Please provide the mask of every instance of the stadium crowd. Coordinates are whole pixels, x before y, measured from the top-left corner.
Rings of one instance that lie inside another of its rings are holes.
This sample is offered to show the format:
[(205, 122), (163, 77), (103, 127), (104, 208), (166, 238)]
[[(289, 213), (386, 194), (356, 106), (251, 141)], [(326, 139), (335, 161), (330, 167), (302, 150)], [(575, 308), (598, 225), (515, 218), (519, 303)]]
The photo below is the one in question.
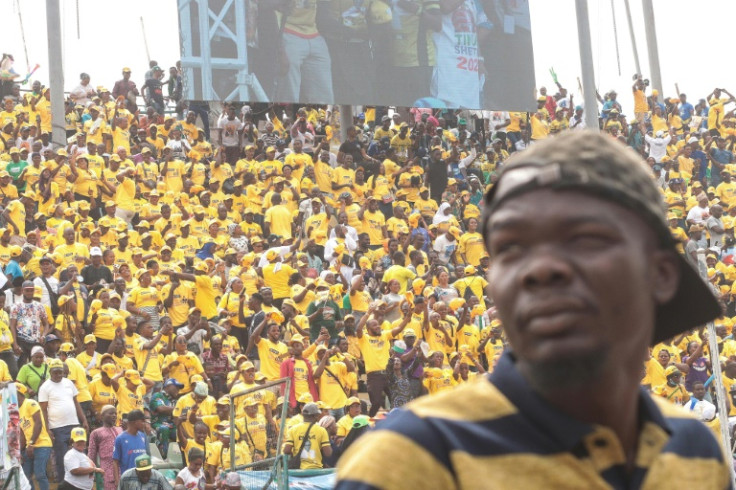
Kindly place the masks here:
[[(111, 91), (83, 76), (66, 101), (67, 145), (51, 145), (50, 91), (37, 81), (24, 93), (15, 85), (4, 98), (0, 119), (0, 194), (2, 200), (0, 326), (0, 382), (14, 383), (18, 394), (23, 471), (44, 490), (51, 479), (70, 488), (130, 488), (146, 483), (168, 489), (171, 484), (153, 466), (151, 452), (168, 461), (178, 449), (184, 457), (174, 485), (239, 488), (238, 474), (226, 474), (234, 450), (236, 465), (251, 464), (286, 452), (304, 469), (328, 467), (374, 422), (417, 397), (437, 394), (492, 370), (507, 343), (488, 294), (486, 274), (492, 263), (479, 230), (484, 194), (509, 156), (559, 132), (584, 129), (583, 110), (560, 84), (554, 96), (541, 87), (535, 113), (364, 107), (341, 141), (331, 108), (227, 104), (211, 126), (206, 113), (182, 103), (177, 67), (169, 70), (169, 81), (156, 64), (145, 76), (142, 108), (128, 68)], [(632, 88), (635, 116), (625, 117), (614, 91), (601, 96), (600, 128), (644, 157), (662, 191), (672, 230), (686, 256), (706, 274), (725, 312), (717, 325), (724, 382), (731, 397), (736, 394), (736, 278), (734, 228), (736, 223), (735, 140), (734, 96), (719, 88), (692, 107), (684, 94), (663, 101), (638, 78)], [(653, 347), (641, 380), (653, 393), (694, 411), (718, 432), (706, 331), (702, 328)], [(235, 404), (235, 441), (231, 441), (230, 397)], [(270, 383), (290, 377), (290, 389)], [(277, 443), (282, 421), (285, 431), (281, 448)], [(288, 420), (280, 420), (285, 403)]]

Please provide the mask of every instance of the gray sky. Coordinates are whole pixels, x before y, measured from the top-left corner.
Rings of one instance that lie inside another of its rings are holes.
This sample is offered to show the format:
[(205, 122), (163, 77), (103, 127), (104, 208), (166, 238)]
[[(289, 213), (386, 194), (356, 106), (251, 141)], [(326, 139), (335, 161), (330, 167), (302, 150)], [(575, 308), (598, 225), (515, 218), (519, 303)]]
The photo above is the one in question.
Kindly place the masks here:
[[(124, 66), (130, 66), (136, 81), (141, 82), (148, 65), (141, 25), (143, 19), (151, 57), (167, 69), (180, 57), (176, 0), (61, 0), (65, 89), (77, 86), (79, 74), (84, 71), (91, 75), (91, 84), (111, 88)], [(707, 96), (716, 85), (736, 93), (736, 86), (729, 86), (736, 78), (736, 64), (728, 58), (730, 20), (736, 18), (736, 0), (654, 0), (664, 95), (675, 96), (675, 82), (692, 100)], [(530, 0), (537, 86), (554, 87), (548, 68), (554, 67), (562, 84), (573, 93), (577, 104), (583, 102), (577, 86), (580, 67), (574, 0)], [(601, 93), (616, 88), (625, 112), (630, 112), (633, 105), (630, 89), (635, 67), (623, 0), (614, 0), (621, 67), (621, 76), (617, 69), (611, 0), (589, 0), (589, 6), (596, 85)], [(45, 17), (45, 0), (0, 0), (0, 18), (4, 19), (2, 51), (14, 53), (16, 70), (25, 74), (26, 66), (18, 9), (20, 5), (30, 66), (41, 64), (33, 78), (48, 84), (49, 79)], [(649, 77), (641, 0), (630, 0), (640, 60), (645, 77)], [(77, 35), (77, 3), (79, 7), (79, 39)]]

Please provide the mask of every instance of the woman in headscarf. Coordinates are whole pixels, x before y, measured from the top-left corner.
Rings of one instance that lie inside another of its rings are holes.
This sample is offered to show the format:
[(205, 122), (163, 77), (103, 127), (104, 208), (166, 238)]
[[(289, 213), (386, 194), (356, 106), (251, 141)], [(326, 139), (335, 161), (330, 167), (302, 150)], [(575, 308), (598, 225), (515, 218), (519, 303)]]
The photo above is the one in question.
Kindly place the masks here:
[(40, 386), (49, 376), (48, 369), (46, 362), (46, 357), (42, 346), (34, 346), (31, 350), (31, 356), (30, 361), (21, 367), (15, 380), (25, 385), (29, 388), (27, 397), (35, 399)]
[(437, 228), (437, 233), (444, 233), (448, 230), (450, 226), (459, 226), (456, 217), (452, 213), (452, 209), (450, 204), (446, 202), (443, 202), (434, 216), (432, 222)]
[(229, 246), (239, 252), (248, 253), (248, 239), (243, 232), (239, 224), (235, 223), (228, 224), (228, 233), (230, 237), (229, 242)]

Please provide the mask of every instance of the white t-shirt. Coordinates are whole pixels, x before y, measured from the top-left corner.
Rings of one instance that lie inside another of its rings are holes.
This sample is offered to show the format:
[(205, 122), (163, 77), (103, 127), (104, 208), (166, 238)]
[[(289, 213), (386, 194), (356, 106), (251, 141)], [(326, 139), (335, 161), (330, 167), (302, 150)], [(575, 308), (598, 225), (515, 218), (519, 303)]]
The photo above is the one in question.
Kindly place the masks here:
[(444, 265), (448, 264), (451, 260), (452, 254), (456, 251), (458, 244), (457, 240), (450, 241), (445, 233), (436, 239), (433, 248), (438, 254), (439, 261)]
[(660, 163), (662, 158), (666, 155), (666, 149), (672, 137), (668, 134), (664, 137), (660, 138), (654, 138), (648, 135), (645, 135), (645, 140), (649, 147), (649, 155), (647, 156), (654, 158), (656, 163)]
[(262, 268), (269, 264), (269, 262), (266, 257), (269, 250), (273, 250), (277, 251), (283, 260), (286, 255), (290, 253), (292, 247), (288, 246), (273, 247), (268, 249), (261, 257), (259, 261), (258, 267)]
[(184, 467), (176, 476), (181, 479), (183, 483), (187, 490), (200, 489), (204, 490), (205, 486), (204, 474), (201, 468), (196, 476), (192, 474), (188, 467)]
[(86, 454), (71, 447), (64, 456), (64, 480), (74, 486), (86, 490), (91, 490), (94, 485), (94, 474), (80, 475), (72, 475), (71, 470), (79, 468), (87, 468), (92, 467), (92, 462)]
[(509, 113), (505, 111), (490, 111), (489, 124), (490, 130), (493, 131), (506, 132), (506, 127), (501, 128), (497, 130), (495, 127), (498, 125), (502, 125), (506, 123), (510, 118)]
[(73, 382), (66, 378), (62, 378), (60, 382), (56, 383), (49, 379), (40, 386), (38, 398), (38, 402), (48, 402), (47, 413), (48, 411), (48, 420), (50, 429), (79, 424), (74, 399), (77, 395), (78, 391)]
[[(48, 289), (45, 284), (41, 277), (36, 277), (34, 280), (34, 286), (38, 286), (42, 288), (41, 304), (51, 307), (50, 297)], [(59, 282), (57, 278), (50, 276), (52, 277), (45, 278), (48, 284), (51, 289), (55, 294), (58, 292), (58, 288)]]
[(701, 207), (698, 205), (690, 209), (686, 218), (688, 221), (692, 221), (697, 224), (704, 224), (705, 220), (709, 217), (709, 207)]
[(243, 129), (243, 123), (237, 117), (232, 120), (225, 116), (220, 118), (218, 122), (218, 127), (223, 131), (222, 136), (222, 141), (223, 145), (228, 147), (237, 146), (239, 142), (238, 132)]

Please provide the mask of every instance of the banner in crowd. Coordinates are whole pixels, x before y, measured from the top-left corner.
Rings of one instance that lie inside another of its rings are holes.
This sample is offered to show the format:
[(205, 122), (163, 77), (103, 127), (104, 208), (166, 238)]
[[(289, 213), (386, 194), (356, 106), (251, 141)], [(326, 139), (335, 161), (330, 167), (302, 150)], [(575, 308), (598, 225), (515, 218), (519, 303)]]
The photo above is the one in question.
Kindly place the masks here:
[(534, 73), (529, 6), (528, 0), (284, 0), (279, 2), (195, 0), (178, 0), (185, 98), (192, 100), (218, 101), (231, 100), (294, 103), (402, 106), (443, 108), (494, 109), (521, 111), (533, 110)]
[(11, 383), (0, 391), (0, 468), (7, 469), (21, 465), (20, 442), (19, 409), (15, 384)]

